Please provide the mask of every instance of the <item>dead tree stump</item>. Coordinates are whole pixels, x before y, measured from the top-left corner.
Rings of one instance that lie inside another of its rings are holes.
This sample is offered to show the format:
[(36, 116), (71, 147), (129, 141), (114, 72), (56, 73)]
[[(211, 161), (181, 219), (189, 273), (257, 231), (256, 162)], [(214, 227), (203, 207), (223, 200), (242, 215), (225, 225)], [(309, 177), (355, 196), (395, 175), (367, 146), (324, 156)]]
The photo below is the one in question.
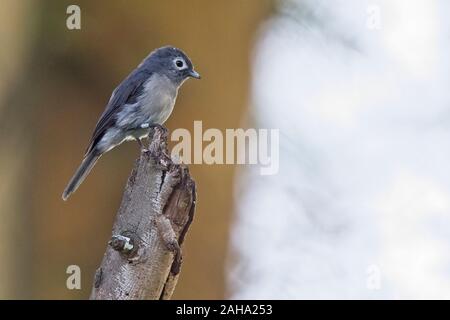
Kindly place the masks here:
[(142, 152), (129, 178), (117, 216), (113, 227), (112, 236), (103, 258), (101, 265), (96, 272), (90, 299), (170, 299), (177, 282), (182, 261), (181, 246), (194, 215), (196, 199), (196, 188), (186, 166), (173, 163), (168, 153), (167, 146), (167, 130), (161, 127), (156, 127), (148, 151)]

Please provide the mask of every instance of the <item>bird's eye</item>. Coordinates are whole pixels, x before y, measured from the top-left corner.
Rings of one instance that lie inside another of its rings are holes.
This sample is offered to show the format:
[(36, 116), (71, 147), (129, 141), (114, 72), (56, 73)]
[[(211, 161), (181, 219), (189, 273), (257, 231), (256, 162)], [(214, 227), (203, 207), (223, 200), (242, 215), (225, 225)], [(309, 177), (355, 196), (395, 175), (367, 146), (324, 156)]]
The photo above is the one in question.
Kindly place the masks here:
[(184, 69), (186, 68), (186, 64), (185, 63), (181, 58), (178, 58), (174, 60), (174, 63), (176, 67), (180, 70)]

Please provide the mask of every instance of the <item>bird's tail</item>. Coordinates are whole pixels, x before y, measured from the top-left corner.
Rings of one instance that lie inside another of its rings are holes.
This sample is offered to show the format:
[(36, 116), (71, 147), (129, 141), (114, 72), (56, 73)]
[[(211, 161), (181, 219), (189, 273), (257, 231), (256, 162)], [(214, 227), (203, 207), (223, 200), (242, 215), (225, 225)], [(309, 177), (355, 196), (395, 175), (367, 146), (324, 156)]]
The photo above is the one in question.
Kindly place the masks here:
[(70, 194), (74, 192), (84, 180), (98, 160), (101, 155), (94, 149), (89, 152), (84, 158), (81, 164), (74, 175), (71, 179), (67, 186), (62, 195), (62, 198), (65, 202), (70, 195)]

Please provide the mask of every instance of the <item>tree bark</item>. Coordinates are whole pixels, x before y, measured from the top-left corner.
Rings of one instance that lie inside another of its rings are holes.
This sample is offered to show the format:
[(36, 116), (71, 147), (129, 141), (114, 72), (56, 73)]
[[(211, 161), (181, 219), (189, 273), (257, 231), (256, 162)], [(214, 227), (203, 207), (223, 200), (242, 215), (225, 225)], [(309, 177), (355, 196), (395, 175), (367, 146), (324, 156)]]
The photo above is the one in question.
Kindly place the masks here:
[(195, 209), (196, 195), (195, 183), (191, 178), (186, 166), (174, 164), (168, 155), (167, 144), (167, 130), (161, 127), (156, 127), (148, 150), (141, 153), (129, 178), (113, 228), (112, 237), (107, 248), (101, 265), (96, 272), (90, 299), (170, 299), (177, 283), (181, 265), (181, 247), (186, 233), (192, 221)]

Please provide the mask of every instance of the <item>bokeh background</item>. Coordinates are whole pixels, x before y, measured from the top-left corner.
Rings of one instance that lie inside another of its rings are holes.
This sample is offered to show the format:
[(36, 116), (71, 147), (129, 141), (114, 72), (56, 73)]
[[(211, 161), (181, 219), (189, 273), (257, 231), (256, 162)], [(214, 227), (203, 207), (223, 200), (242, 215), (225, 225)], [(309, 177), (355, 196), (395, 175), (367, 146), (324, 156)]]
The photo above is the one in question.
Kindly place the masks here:
[[(94, 272), (101, 261), (127, 178), (139, 152), (135, 144), (126, 144), (104, 157), (77, 193), (67, 202), (61, 201), (61, 193), (80, 161), (95, 124), (115, 86), (155, 48), (169, 44), (179, 47), (186, 51), (203, 77), (202, 81), (188, 81), (180, 91), (176, 111), (166, 125), (171, 130), (178, 128), (193, 129), (193, 120), (202, 120), (204, 126), (222, 129), (239, 127), (248, 102), (250, 63), (249, 54), (256, 31), (262, 19), (270, 13), (270, 1), (107, 1), (26, 1), (3, 1), (0, 13), (0, 41), (4, 48), (0, 54), (0, 136), (2, 149), (0, 164), (0, 298), (55, 298), (64, 299), (87, 298), (90, 292)], [(196, 166), (190, 168), (198, 186), (198, 205), (195, 220), (186, 243), (182, 278), (176, 292), (176, 298), (225, 298), (225, 263), (228, 245), (228, 231), (233, 207), (232, 194), (234, 166)], [(80, 265), (82, 273), (82, 290), (66, 290), (66, 267), (72, 264)], [(66, 7), (75, 3), (81, 7), (81, 30), (67, 30), (66, 25)]]
[[(135, 143), (124, 144), (103, 157), (77, 192), (65, 203), (60, 195), (81, 159), (96, 122), (115, 86), (153, 49), (170, 43), (186, 51), (203, 77), (201, 81), (188, 81), (181, 90), (174, 113), (166, 124), (169, 129), (184, 128), (192, 130), (194, 120), (202, 120), (204, 128), (260, 127), (280, 129), (280, 173), (262, 177), (254, 167), (223, 165), (190, 165), (190, 170), (198, 185), (198, 207), (184, 247), (184, 264), (174, 299), (260, 298), (450, 298), (450, 145), (450, 18), (449, 1), (360, 0), (269, 0), (71, 1), (3, 0), (0, 15), (0, 252), (0, 298), (45, 299), (84, 299), (89, 296), (93, 275), (102, 258), (127, 177), (139, 152)], [(82, 270), (82, 290), (66, 289), (66, 267), (75, 264)], [(81, 30), (66, 29), (66, 8), (73, 3), (81, 7)]]

